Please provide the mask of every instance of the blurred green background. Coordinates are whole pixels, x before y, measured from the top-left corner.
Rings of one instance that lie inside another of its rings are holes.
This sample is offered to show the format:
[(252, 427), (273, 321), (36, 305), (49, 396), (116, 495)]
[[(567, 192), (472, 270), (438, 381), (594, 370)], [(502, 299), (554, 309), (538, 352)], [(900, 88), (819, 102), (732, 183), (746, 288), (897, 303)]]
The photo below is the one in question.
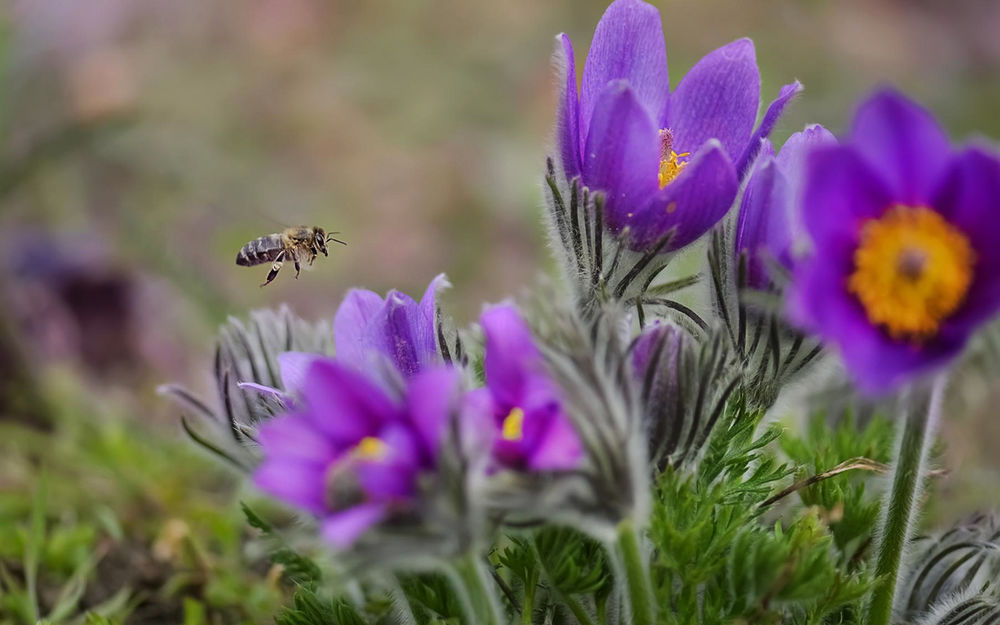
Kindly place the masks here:
[[(232, 479), (195, 453), (179, 434), (176, 409), (155, 395), (155, 385), (171, 379), (208, 393), (212, 336), (225, 317), (286, 301), (305, 318), (331, 316), (347, 287), (400, 288), (417, 296), (435, 274), (446, 271), (455, 286), (446, 303), (461, 323), (474, 319), (482, 302), (514, 295), (551, 267), (541, 227), (540, 175), (551, 131), (555, 96), (550, 60), (554, 34), (566, 30), (575, 41), (580, 72), (594, 26), (607, 4), (601, 0), (377, 0), (14, 0), (0, 7), (0, 130), (0, 297), (0, 589), (0, 623), (32, 622), (31, 601), (51, 608), (76, 570), (87, 576), (113, 556), (143, 559), (155, 580), (112, 585), (100, 597), (81, 594), (66, 621), (130, 588), (114, 615), (133, 614), (134, 623), (161, 596), (164, 622), (261, 622), (284, 596), (244, 540)], [(777, 141), (812, 121), (841, 132), (857, 98), (875, 85), (892, 82), (931, 108), (957, 138), (1000, 135), (1000, 3), (991, 0), (660, 0), (673, 84), (704, 53), (742, 35), (755, 39), (765, 102), (794, 77), (807, 87), (774, 134)], [(942, 478), (933, 520), (945, 522), (996, 501), (997, 389), (975, 380), (963, 385), (945, 433), (948, 477)], [(233, 257), (245, 241), (299, 222), (341, 231), (348, 242), (295, 281), (288, 269), (267, 289), (258, 288), (267, 268), (237, 268)], [(46, 532), (68, 532), (53, 554), (41, 549), (38, 518)], [(50, 578), (26, 586), (32, 552)]]

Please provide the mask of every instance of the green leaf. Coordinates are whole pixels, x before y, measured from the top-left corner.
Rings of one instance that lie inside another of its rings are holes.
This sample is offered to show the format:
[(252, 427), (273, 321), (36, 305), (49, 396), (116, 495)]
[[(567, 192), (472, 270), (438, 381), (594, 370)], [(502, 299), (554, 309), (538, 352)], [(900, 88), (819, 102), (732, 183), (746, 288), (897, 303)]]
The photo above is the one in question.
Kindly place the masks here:
[(318, 584), (322, 578), (322, 573), (318, 565), (310, 559), (287, 547), (279, 549), (270, 555), (272, 562), (285, 566), (285, 575), (295, 583), (310, 585)]
[(243, 512), (249, 525), (261, 531), (266, 534), (273, 534), (273, 527), (253, 511), (245, 502), (241, 501), (240, 505)]

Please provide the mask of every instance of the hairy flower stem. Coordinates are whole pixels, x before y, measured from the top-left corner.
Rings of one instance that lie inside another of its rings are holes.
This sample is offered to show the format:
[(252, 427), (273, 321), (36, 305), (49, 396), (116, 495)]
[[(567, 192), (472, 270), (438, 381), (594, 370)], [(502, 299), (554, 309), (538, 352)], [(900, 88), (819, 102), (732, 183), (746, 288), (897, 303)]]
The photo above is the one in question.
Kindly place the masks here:
[(906, 414), (900, 429), (892, 487), (885, 502), (885, 514), (880, 532), (880, 541), (875, 574), (884, 580), (873, 592), (868, 608), (867, 625), (888, 625), (891, 618), (900, 565), (904, 549), (912, 533), (918, 513), (917, 506), (921, 485), (926, 474), (926, 466), (929, 453), (940, 416), (946, 376), (941, 374), (934, 382), (929, 397), (926, 390), (914, 390), (911, 400), (905, 408)]
[(617, 546), (624, 565), (628, 602), (631, 613), (631, 625), (654, 625), (654, 615), (653, 598), (645, 560), (642, 554), (637, 530), (630, 518), (619, 523), (618, 530)]
[(573, 614), (579, 624), (580, 625), (593, 625), (593, 621), (581, 603), (573, 597), (560, 592), (558, 595), (561, 602), (565, 604)]
[(522, 604), (521, 625), (532, 625), (533, 621), (533, 613), (535, 593), (537, 588), (537, 570), (535, 570), (525, 584), (523, 606)]
[(460, 589), (465, 598), (463, 602), (468, 613), (469, 622), (479, 625), (500, 625), (506, 620), (501, 617), (499, 604), (491, 586), (492, 582), (477, 554), (468, 553), (453, 564), (461, 583)]

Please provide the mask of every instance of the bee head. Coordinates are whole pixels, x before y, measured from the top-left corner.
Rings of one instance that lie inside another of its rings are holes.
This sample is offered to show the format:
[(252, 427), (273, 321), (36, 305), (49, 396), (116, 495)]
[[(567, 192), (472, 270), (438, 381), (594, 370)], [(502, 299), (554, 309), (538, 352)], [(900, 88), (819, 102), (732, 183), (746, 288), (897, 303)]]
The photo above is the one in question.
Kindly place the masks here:
[(328, 251), (326, 243), (328, 239), (324, 229), (316, 226), (313, 230), (314, 244), (316, 248), (326, 256), (328, 256)]

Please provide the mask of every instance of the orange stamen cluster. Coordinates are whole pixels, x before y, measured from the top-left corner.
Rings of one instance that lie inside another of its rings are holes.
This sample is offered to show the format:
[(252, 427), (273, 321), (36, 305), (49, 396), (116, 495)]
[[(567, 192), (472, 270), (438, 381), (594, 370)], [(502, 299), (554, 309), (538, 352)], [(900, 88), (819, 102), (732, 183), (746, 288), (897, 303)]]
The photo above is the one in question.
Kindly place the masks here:
[(936, 334), (942, 321), (957, 310), (964, 300), (972, 282), (975, 253), (966, 236), (948, 222), (938, 213), (928, 208), (898, 205), (886, 212), (882, 217), (868, 221), (863, 227), (860, 244), (854, 254), (854, 270), (848, 279), (847, 287), (858, 299), (872, 323), (882, 326), (894, 338), (920, 343)]

